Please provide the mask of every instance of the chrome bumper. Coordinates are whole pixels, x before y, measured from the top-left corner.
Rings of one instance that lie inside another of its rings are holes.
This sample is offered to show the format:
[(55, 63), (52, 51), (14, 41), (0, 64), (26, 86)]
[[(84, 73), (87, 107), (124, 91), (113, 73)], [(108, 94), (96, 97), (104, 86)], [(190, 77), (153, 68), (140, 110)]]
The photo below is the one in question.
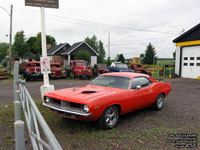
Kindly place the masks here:
[(42, 105), (51, 109), (52, 109), (62, 112), (70, 114), (72, 114), (85, 117), (91, 117), (92, 115), (92, 113), (76, 112), (78, 111), (68, 110), (60, 108), (50, 105), (46, 104), (47, 103), (42, 103)]

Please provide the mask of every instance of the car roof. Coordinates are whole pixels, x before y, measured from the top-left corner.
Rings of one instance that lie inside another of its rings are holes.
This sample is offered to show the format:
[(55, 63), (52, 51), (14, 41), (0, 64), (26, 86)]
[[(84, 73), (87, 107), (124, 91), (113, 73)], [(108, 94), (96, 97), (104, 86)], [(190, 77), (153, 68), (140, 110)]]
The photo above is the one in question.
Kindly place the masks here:
[(108, 75), (121, 76), (130, 77), (131, 78), (144, 76), (145, 77), (149, 77), (149, 75), (138, 73), (124, 72), (113, 72), (109, 73), (105, 73), (101, 75)]

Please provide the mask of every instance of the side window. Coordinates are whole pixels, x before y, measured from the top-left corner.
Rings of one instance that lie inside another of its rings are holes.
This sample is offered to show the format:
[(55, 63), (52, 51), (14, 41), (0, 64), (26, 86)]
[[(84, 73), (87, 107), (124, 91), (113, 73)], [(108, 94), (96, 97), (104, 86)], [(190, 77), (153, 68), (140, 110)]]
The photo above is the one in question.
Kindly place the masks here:
[(132, 84), (131, 89), (136, 89), (136, 88), (139, 84), (142, 88), (145, 87), (146, 87), (152, 84), (152, 82), (148, 79), (145, 77), (137, 77), (132, 80)]

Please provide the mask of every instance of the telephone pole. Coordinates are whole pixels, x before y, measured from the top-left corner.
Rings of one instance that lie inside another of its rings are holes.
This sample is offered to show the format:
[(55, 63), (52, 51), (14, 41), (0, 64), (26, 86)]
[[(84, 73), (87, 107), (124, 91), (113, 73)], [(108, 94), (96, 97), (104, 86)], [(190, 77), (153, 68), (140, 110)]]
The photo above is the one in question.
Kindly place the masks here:
[(108, 59), (110, 56), (110, 32), (108, 35)]
[(10, 30), (9, 45), (9, 60), (8, 63), (9, 61), (8, 65), (9, 75), (11, 74), (11, 64), (12, 50), (12, 19), (13, 9), (13, 5), (11, 5), (11, 7), (10, 14), (4, 7), (0, 6), (0, 8), (2, 8), (10, 17)]
[(9, 47), (9, 73), (11, 76), (11, 65), (12, 67), (11, 63), (12, 59), (11, 60), (12, 56), (12, 19), (13, 9), (13, 5), (11, 5), (10, 16), (10, 38), (9, 42), (10, 40)]

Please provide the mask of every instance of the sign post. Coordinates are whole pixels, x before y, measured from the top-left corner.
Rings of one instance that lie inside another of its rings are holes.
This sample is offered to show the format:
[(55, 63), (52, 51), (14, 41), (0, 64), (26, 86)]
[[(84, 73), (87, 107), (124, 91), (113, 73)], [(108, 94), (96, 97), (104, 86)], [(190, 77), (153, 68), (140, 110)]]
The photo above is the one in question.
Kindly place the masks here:
[(49, 82), (49, 75), (48, 75), (50, 72), (50, 64), (49, 57), (47, 57), (46, 37), (45, 22), (45, 12), (44, 7), (51, 8), (58, 8), (58, 0), (25, 0), (25, 5), (28, 6), (33, 6), (40, 7), (41, 11), (41, 31), (42, 53), (42, 57), (40, 58), (41, 70), (41, 71), (43, 75), (44, 86), (43, 84), (40, 88), (41, 94), (42, 99), (43, 99), (45, 94), (49, 92), (54, 91), (55, 89), (54, 85), (50, 85)]

